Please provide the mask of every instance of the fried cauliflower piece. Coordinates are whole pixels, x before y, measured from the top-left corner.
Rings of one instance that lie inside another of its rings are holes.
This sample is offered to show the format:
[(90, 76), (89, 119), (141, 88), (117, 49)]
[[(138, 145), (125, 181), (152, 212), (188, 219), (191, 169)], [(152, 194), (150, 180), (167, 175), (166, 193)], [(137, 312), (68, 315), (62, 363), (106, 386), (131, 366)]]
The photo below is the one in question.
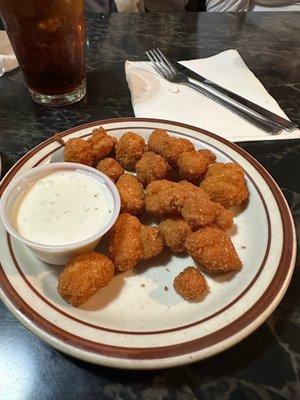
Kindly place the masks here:
[(146, 145), (144, 139), (139, 135), (135, 133), (131, 132), (126, 132), (120, 139), (118, 143), (115, 148), (116, 154), (116, 160), (121, 164), (123, 168), (127, 169), (132, 170), (134, 169), (135, 165), (140, 159), (142, 155), (146, 150)]
[(121, 175), (116, 184), (116, 186), (119, 192), (121, 200), (121, 212), (127, 212), (131, 214), (137, 214), (144, 210), (145, 202), (145, 195), (144, 190), (142, 184), (138, 181), (136, 177), (130, 174), (124, 173), (126, 174)]
[(120, 177), (124, 172), (123, 168), (115, 159), (111, 158), (105, 158), (98, 163), (96, 167), (98, 170), (102, 172), (109, 177), (112, 181), (116, 183)]
[(216, 203), (214, 204), (217, 204), (217, 211), (216, 218), (214, 222), (215, 225), (224, 231), (227, 231), (231, 229), (233, 225), (233, 215), (232, 211), (224, 208), (223, 206)]
[(166, 180), (158, 180), (150, 183), (146, 189), (146, 211), (151, 214), (163, 217), (166, 216), (182, 216), (191, 227), (195, 229), (213, 224), (224, 230), (230, 229), (233, 223), (233, 216), (232, 212), (225, 210), (223, 206), (211, 201), (209, 195), (200, 188), (187, 181), (174, 182)]
[(93, 253), (82, 254), (71, 259), (59, 276), (58, 285), (58, 292), (64, 300), (76, 307), (87, 301), (92, 296), (100, 289), (109, 284), (113, 277), (114, 273), (114, 265), (110, 259), (103, 254), (92, 252)]
[(233, 213), (229, 210), (226, 209), (221, 205), (210, 200), (210, 198), (208, 194), (200, 188), (195, 189), (193, 188), (188, 196), (185, 200), (181, 208), (181, 214), (183, 217), (193, 229), (196, 229), (210, 225), (216, 226), (225, 231), (229, 230), (233, 224)]
[(158, 231), (158, 227), (147, 227), (142, 225), (136, 217), (127, 213), (122, 213), (118, 218), (116, 222), (111, 229), (108, 236), (108, 251), (109, 255), (115, 264), (116, 269), (120, 271), (125, 271), (132, 268), (137, 265), (140, 261), (151, 258), (159, 254), (163, 248), (163, 241)]
[(163, 237), (166, 245), (168, 247), (175, 253), (180, 253), (185, 251), (185, 242), (188, 234), (192, 231), (190, 226), (183, 218), (177, 217), (179, 218), (173, 217), (175, 218), (168, 218), (162, 221), (159, 225), (159, 230)]
[(186, 139), (182, 138), (178, 138), (171, 136), (164, 130), (160, 129), (155, 129), (151, 134), (148, 141), (148, 149), (162, 156), (171, 166), (171, 167), (175, 167), (179, 156), (182, 152), (194, 150), (194, 146), (193, 143)]
[(198, 192), (199, 188), (199, 187), (190, 182), (186, 181), (187, 180), (183, 180), (179, 182), (178, 181), (179, 189), (182, 191), (184, 191), (185, 197), (190, 193)]
[(177, 214), (180, 212), (181, 204), (181, 197), (179, 196), (176, 197), (176, 191), (174, 194), (174, 190), (176, 187), (176, 183), (166, 180), (157, 180), (159, 181), (154, 181), (149, 184), (146, 189), (146, 200), (145, 204), (147, 212), (153, 215), (163, 216), (169, 214)]
[(171, 173), (171, 168), (168, 163), (164, 159), (164, 158), (157, 154), (153, 152), (147, 151), (142, 156), (140, 160), (136, 163), (135, 168), (137, 174), (137, 178), (145, 187), (152, 181), (164, 179), (169, 177)]
[(184, 179), (191, 181), (196, 181), (203, 177), (206, 172), (209, 165), (215, 162), (216, 158), (214, 153), (207, 149), (203, 149), (198, 151), (193, 150), (181, 153), (178, 157), (177, 164), (179, 171), (180, 176)]
[(208, 288), (204, 275), (200, 273), (200, 271), (195, 267), (189, 266), (182, 271), (174, 280), (173, 284), (174, 288), (178, 294), (182, 297), (187, 300), (197, 300), (202, 294), (206, 292)]
[(79, 138), (74, 138), (69, 140), (65, 143), (64, 152), (64, 161), (78, 163), (90, 166), (93, 166), (94, 162), (94, 155), (92, 145), (87, 141), (83, 139)]
[(216, 163), (210, 165), (206, 174), (200, 186), (204, 190), (209, 194), (212, 200), (221, 204), (226, 208), (240, 204), (249, 197), (245, 179), (244, 172), (241, 166), (235, 163)]
[(195, 261), (206, 270), (211, 273), (218, 272), (226, 272), (238, 270), (242, 267), (242, 263), (230, 239), (225, 232), (217, 228), (212, 227), (208, 227), (193, 233), (189, 234), (185, 244), (188, 252)]
[(162, 236), (159, 231), (158, 227), (150, 226), (146, 226), (142, 225), (141, 230), (141, 238), (143, 249), (143, 259), (149, 259), (161, 253), (163, 249), (164, 245), (164, 241)]
[(216, 218), (218, 211), (218, 207), (215, 203), (211, 201), (207, 193), (202, 190), (198, 187), (197, 191), (193, 191), (186, 199), (181, 208), (181, 213), (184, 219), (195, 229), (208, 225), (214, 222)]
[(109, 256), (113, 261), (117, 270), (121, 271), (125, 271), (134, 267), (139, 262), (143, 260), (144, 252), (141, 240), (141, 223), (137, 218), (127, 213), (124, 213), (119, 215), (118, 219), (109, 232), (108, 252)]
[(153, 195), (158, 194), (163, 191), (171, 189), (176, 187), (177, 183), (175, 182), (164, 179), (160, 180), (154, 181), (149, 184), (146, 189), (146, 194)]
[(107, 132), (101, 127), (97, 128), (92, 130), (92, 135), (88, 140), (88, 144), (89, 142), (92, 146), (94, 157), (94, 163), (96, 166), (99, 162), (99, 161), (105, 158), (111, 153), (112, 153), (117, 142), (117, 138), (115, 138), (107, 134)]
[(146, 189), (146, 211), (151, 214), (159, 216), (174, 215), (180, 215), (181, 208), (185, 200), (190, 194), (191, 191), (200, 189), (188, 182), (179, 182), (179, 183), (166, 180), (160, 180), (158, 181), (154, 181), (149, 184)]

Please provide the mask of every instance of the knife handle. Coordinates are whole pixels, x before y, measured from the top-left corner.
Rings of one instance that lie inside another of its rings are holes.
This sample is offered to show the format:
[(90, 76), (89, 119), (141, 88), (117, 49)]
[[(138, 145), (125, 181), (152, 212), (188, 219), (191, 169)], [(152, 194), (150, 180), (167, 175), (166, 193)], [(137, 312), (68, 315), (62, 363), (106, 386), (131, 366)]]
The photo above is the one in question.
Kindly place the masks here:
[(284, 129), (271, 121), (270, 122), (260, 118), (244, 109), (235, 105), (235, 104), (231, 103), (224, 99), (212, 93), (201, 86), (191, 82), (186, 82), (185, 85), (192, 88), (197, 91), (221, 105), (240, 116), (242, 118), (246, 120), (252, 124), (269, 133), (273, 135), (277, 134)]
[(225, 95), (235, 101), (243, 105), (253, 112), (258, 114), (267, 121), (272, 122), (272, 121), (281, 126), (285, 129), (291, 132), (299, 127), (294, 123), (268, 110), (233, 92), (205, 78), (204, 77), (203, 83), (212, 88)]

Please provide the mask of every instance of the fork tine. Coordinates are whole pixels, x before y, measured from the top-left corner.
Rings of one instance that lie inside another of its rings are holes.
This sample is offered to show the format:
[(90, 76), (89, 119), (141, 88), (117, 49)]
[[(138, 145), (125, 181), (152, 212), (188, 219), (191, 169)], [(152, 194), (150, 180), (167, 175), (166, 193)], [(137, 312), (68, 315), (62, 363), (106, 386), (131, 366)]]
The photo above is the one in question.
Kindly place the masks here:
[(146, 54), (151, 62), (151, 63), (153, 67), (158, 73), (160, 75), (166, 78), (164, 70), (161, 67), (157, 62), (156, 64), (156, 59), (155, 59), (151, 50), (147, 51), (146, 50)]
[(153, 57), (155, 58), (156, 62), (164, 72), (164, 75), (167, 79), (167, 77), (171, 77), (172, 72), (170, 70), (167, 65), (165, 65), (161, 59), (160, 55), (157, 53), (155, 49), (150, 50), (150, 53), (151, 51)]
[(155, 59), (153, 58), (151, 53), (149, 52), (151, 51), (146, 51), (146, 54), (148, 58), (151, 62), (152, 66), (156, 69), (154, 70), (157, 70), (157, 66), (155, 62)]
[(164, 61), (160, 55), (157, 51), (158, 50), (154, 49), (152, 51), (157, 61), (165, 71), (165, 73), (166, 73), (171, 76), (173, 72), (172, 71), (169, 67)]
[(176, 69), (175, 68), (169, 59), (163, 54), (159, 48), (157, 48), (157, 51), (161, 57), (168, 66), (172, 71), (172, 72), (176, 73)]
[(153, 49), (151, 50), (148, 51), (148, 52), (152, 58), (152, 60), (154, 63), (156, 67), (156, 68), (161, 75), (166, 79), (168, 79), (170, 75), (169, 71), (168, 71), (160, 61), (160, 60), (157, 56)]
[(149, 50), (148, 52), (152, 57), (156, 63), (159, 63), (159, 61), (156, 55), (153, 50)]
[(151, 62), (153, 67), (154, 67), (156, 71), (160, 73), (160, 69), (159, 71), (158, 66), (156, 62), (155, 58), (154, 58), (152, 53), (150, 49), (149, 51), (146, 51), (146, 54)]

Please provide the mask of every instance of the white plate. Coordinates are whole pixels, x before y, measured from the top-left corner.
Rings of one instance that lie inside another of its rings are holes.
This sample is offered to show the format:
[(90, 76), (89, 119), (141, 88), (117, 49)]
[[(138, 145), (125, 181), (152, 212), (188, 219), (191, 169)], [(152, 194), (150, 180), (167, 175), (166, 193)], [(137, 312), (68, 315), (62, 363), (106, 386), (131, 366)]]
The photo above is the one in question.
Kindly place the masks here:
[[(282, 298), (290, 281), (295, 261), (296, 242), (293, 221), (287, 204), (279, 188), (263, 167), (242, 149), (218, 136), (187, 125), (160, 120), (137, 118), (124, 118), (94, 122), (70, 129), (62, 134), (66, 140), (72, 137), (87, 137), (93, 127), (101, 125), (112, 135), (119, 137), (128, 130), (140, 133), (146, 140), (154, 128), (162, 128), (168, 130), (170, 134), (191, 139), (197, 148), (209, 148), (217, 154), (219, 161), (235, 161), (244, 167), (250, 196), (244, 210), (236, 210), (235, 227), (230, 234), (244, 266), (240, 272), (227, 274), (214, 278), (206, 275), (210, 291), (202, 301), (189, 303), (176, 294), (172, 285), (174, 277), (187, 266), (195, 264), (189, 257), (177, 257), (166, 251), (161, 256), (116, 277), (110, 285), (96, 294), (80, 308), (73, 308), (59, 297), (56, 288), (60, 268), (48, 265), (36, 259), (27, 247), (7, 235), (2, 225), (0, 227), (1, 297), (12, 313), (30, 330), (58, 350), (87, 361), (113, 367), (146, 369), (168, 367), (183, 364), (202, 359), (222, 351), (240, 341), (256, 329), (271, 314)], [(62, 147), (50, 138), (25, 155), (9, 172), (0, 185), (0, 195), (11, 179), (19, 173), (42, 163), (62, 161)]]

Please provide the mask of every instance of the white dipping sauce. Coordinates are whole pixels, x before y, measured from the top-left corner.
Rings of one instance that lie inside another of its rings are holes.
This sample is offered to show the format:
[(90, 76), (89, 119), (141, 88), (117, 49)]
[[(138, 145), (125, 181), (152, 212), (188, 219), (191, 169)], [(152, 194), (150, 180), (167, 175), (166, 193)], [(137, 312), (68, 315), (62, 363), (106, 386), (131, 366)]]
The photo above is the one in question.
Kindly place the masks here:
[(14, 212), (16, 230), (25, 238), (38, 243), (52, 245), (61, 245), (75, 243), (90, 238), (109, 222), (113, 211), (114, 203), (113, 197), (110, 191), (104, 183), (102, 184), (90, 175), (76, 171), (61, 171), (46, 175), (30, 186), (22, 195), (16, 204)]

